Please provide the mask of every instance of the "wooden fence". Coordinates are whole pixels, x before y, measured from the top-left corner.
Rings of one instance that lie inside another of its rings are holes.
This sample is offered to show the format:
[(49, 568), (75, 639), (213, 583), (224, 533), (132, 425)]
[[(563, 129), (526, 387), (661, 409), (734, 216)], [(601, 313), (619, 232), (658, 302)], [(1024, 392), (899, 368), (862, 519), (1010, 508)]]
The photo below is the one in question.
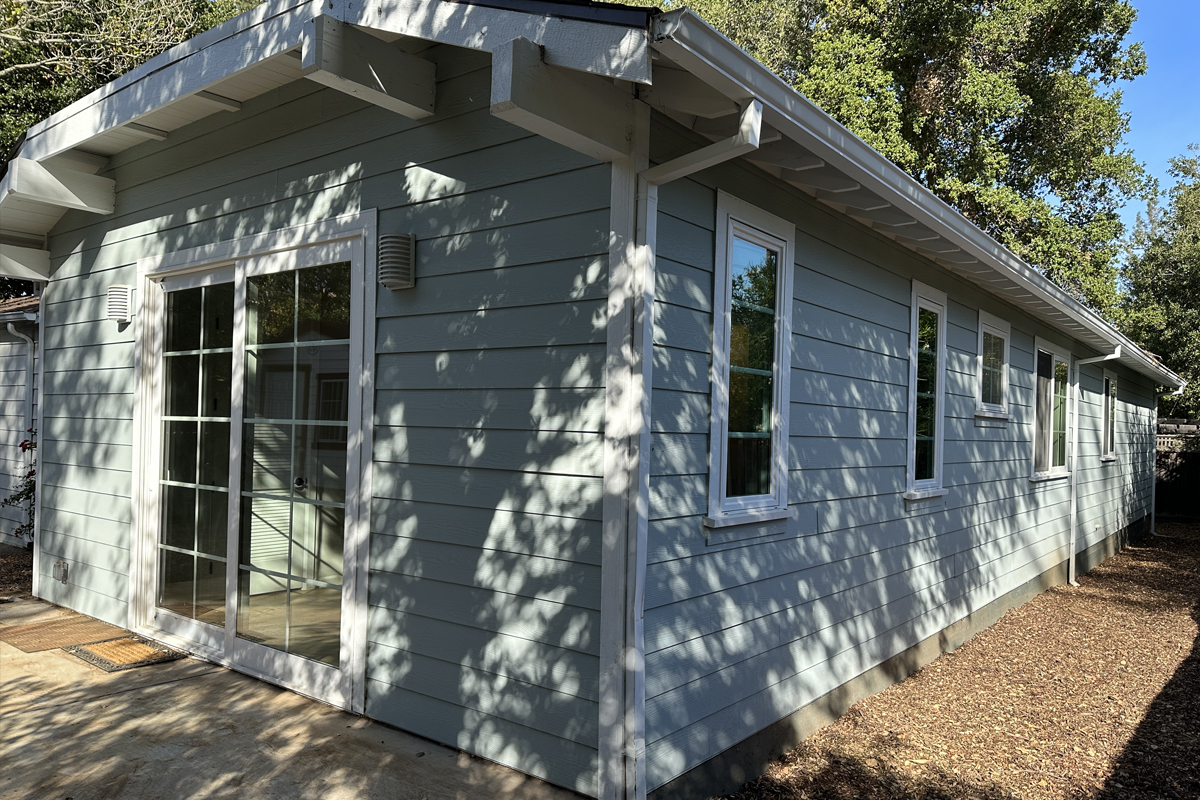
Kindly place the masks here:
[(1172, 419), (1161, 419), (1158, 426), (1156, 509), (1158, 516), (1176, 516), (1200, 518), (1200, 420)]

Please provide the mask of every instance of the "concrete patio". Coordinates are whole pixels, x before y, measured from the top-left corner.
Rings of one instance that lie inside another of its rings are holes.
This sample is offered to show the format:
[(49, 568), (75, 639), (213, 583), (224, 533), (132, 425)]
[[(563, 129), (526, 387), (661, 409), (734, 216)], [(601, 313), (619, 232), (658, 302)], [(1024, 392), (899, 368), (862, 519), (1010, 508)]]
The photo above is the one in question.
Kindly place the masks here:
[[(107, 798), (387, 798), (397, 800), (503, 800), (566, 800), (580, 796), (502, 767), (202, 661), (188, 659), (109, 674), (58, 649), (26, 654), (0, 641), (0, 800), (33, 798), (87, 800)], [(30, 624), (72, 613), (39, 601), (26, 600), (0, 604), (0, 626)]]

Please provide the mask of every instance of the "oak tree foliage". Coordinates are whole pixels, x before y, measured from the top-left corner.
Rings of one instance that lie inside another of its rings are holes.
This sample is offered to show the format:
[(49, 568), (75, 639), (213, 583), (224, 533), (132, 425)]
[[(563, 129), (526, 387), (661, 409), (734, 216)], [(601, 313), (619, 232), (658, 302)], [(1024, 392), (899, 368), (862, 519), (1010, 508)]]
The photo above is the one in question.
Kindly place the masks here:
[[(8, 161), (26, 129), (160, 53), (256, 5), (255, 0), (0, 0), (0, 162)], [(0, 297), (19, 296), (27, 291), (28, 283), (0, 278)]]
[[(1140, 44), (1125, 41), (1137, 11), (1125, 0), (689, 0), (688, 6), (965, 216), (1092, 308), (1108, 314), (1118, 302), (1117, 277), (1123, 227), (1117, 212), (1130, 199), (1150, 197), (1154, 185), (1123, 141), (1129, 127), (1117, 83), (1143, 74), (1147, 63)], [(667, 8), (684, 4), (666, 0)]]
[(1124, 332), (1147, 349), (1160, 355), (1165, 364), (1190, 382), (1182, 397), (1163, 397), (1159, 406), (1161, 417), (1200, 418), (1200, 144), (1189, 147), (1194, 155), (1172, 159), (1170, 173), (1177, 181), (1166, 195), (1165, 204), (1151, 203), (1146, 217), (1141, 217), (1134, 235), (1132, 251), (1122, 272), (1127, 286), (1115, 318)]

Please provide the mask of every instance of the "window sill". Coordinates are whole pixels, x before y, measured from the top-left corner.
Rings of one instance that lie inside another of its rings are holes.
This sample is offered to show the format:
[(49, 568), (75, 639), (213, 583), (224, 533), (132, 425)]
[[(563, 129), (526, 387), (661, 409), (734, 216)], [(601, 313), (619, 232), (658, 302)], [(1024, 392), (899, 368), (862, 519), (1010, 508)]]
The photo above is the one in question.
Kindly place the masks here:
[(1052, 473), (1038, 474), (1029, 478), (1030, 482), (1035, 483), (1043, 483), (1070, 479), (1070, 472), (1065, 472), (1063, 473)]
[(1103, 463), (1114, 463), (1119, 459), (1114, 455), (1107, 455), (1101, 457), (1100, 461)]
[(785, 519), (791, 515), (788, 508), (771, 509), (734, 512), (716, 517), (704, 516), (703, 525), (708, 528), (723, 528), (744, 525), (748, 525)]
[(1008, 412), (1004, 411), (991, 410), (982, 408), (977, 408), (974, 413), (974, 417), (979, 418), (1006, 421), (1011, 421), (1011, 416)]
[(912, 490), (903, 493), (903, 498), (907, 501), (930, 499), (944, 496), (948, 494), (948, 489), (944, 488), (938, 488), (934, 489)]

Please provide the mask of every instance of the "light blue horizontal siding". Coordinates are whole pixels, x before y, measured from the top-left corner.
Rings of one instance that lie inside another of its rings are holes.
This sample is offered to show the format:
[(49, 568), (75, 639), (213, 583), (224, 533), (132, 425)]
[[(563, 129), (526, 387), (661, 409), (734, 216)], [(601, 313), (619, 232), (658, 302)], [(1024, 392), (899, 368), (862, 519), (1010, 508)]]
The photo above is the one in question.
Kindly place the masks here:
[(134, 284), (139, 259), (374, 208), (382, 231), (408, 231), (417, 235), (417, 285), (406, 292), (379, 290), (375, 310), (375, 427), (369, 587), (367, 714), (589, 794), (596, 791), (599, 566), (609, 229), (610, 168), (498, 119), (488, 111), (490, 56), (438, 46), (422, 54), (438, 63), (438, 114), (418, 122), (302, 80), (245, 102), (238, 113), (215, 115), (113, 157), (106, 172), (119, 187), (114, 215), (65, 214), (50, 240), (55, 274), (47, 289), (43, 478), (44, 572), (59, 557), (74, 562), (68, 585), (44, 583), (48, 598), (121, 622), (128, 602), (136, 324), (120, 328), (106, 319), (105, 290), (112, 283)]
[[(663, 188), (660, 198), (650, 469), (650, 515), (645, 603), (648, 776), (653, 789), (1063, 561), (1068, 556), (1070, 481), (1031, 482), (1035, 336), (1068, 344), (1062, 336), (913, 254), (754, 170), (728, 163)], [(699, 518), (707, 512), (714, 223), (718, 187), (796, 223), (788, 457), (789, 520), (706, 532)], [(946, 379), (943, 412), (945, 498), (906, 504), (909, 318), (912, 279), (947, 291)], [(1086, 396), (1100, 387), (1084, 368), (1079, 474), (1080, 550), (1145, 515), (1150, 483), (1149, 439), (1128, 445), (1144, 455), (1100, 466), (1097, 405)], [(975, 417), (977, 321), (980, 308), (1012, 322), (1009, 421)], [(1142, 380), (1122, 374), (1129, 383), (1129, 409), (1117, 421), (1130, 429), (1148, 425), (1152, 400)], [(658, 121), (652, 139), (665, 152), (686, 148), (674, 124)], [(1078, 347), (1078, 358), (1095, 354)]]
[[(36, 356), (36, 344), (40, 334), (32, 325), (18, 323), (16, 328), (35, 340), (32, 385), (27, 385), (27, 357), (28, 347), (25, 342), (10, 334), (0, 326), (0, 500), (18, 492), (31, 465), (20, 448), (20, 443), (30, 437), (26, 429), (31, 426), (36, 429), (39, 423), (37, 405), (32, 409), (33, 419), (26, 420), (26, 398), (36, 399), (34, 393), (38, 378), (38, 366)], [(28, 522), (27, 508), (13, 505), (0, 507), (0, 542), (23, 545), (28, 540), (15, 538), (12, 531)]]

